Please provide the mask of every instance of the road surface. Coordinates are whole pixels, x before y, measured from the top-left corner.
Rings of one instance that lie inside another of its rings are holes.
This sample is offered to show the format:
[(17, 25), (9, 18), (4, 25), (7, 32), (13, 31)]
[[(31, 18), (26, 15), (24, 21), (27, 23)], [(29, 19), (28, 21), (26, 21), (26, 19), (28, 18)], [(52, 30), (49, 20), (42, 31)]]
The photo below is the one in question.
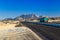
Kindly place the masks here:
[(39, 24), (36, 23), (28, 22), (22, 22), (22, 24), (29, 28), (33, 31), (39, 36), (41, 37), (42, 34), (42, 39), (44, 37), (49, 40), (60, 40), (60, 28), (55, 27), (51, 26), (49, 26), (41, 24), (37, 23)]

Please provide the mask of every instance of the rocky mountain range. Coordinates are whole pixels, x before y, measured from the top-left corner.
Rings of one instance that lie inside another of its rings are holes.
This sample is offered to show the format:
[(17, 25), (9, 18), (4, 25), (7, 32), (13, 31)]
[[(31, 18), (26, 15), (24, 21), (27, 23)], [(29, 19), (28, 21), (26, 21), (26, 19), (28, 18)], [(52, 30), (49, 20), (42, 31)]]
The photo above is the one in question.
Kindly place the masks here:
[(25, 14), (18, 16), (14, 18), (6, 18), (3, 20), (15, 20), (26, 19), (38, 19), (38, 17), (34, 14), (28, 14), (24, 15)]
[[(24, 14), (19, 16), (18, 16), (14, 18), (6, 18), (3, 20), (17, 20), (28, 19), (38, 19), (44, 16), (38, 16), (38, 17), (34, 14)], [(48, 18), (50, 17), (47, 18), (54, 20), (52, 19), (56, 20), (54, 19), (59, 19), (60, 21), (60, 17), (54, 17), (56, 18), (52, 17)]]

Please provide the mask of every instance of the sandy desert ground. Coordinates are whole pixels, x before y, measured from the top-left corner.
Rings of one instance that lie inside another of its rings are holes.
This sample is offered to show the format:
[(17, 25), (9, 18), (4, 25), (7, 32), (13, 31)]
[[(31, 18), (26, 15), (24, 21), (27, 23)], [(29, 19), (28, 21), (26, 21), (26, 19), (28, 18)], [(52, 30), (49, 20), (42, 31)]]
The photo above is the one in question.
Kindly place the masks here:
[(17, 24), (6, 24), (2, 22), (0, 22), (0, 30), (6, 30), (14, 28), (14, 26)]
[(34, 33), (33, 31), (26, 27), (13, 27), (17, 24), (7, 24), (0, 22), (0, 40), (42, 40), (42, 38), (41, 38)]

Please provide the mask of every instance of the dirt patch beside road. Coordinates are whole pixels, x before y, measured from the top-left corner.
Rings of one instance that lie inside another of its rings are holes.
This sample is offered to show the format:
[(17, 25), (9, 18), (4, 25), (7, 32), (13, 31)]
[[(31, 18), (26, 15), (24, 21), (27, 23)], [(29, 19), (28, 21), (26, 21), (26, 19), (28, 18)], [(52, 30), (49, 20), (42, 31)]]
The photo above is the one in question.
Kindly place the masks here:
[(7, 30), (0, 30), (0, 40), (42, 40), (42, 38), (41, 38), (34, 33), (33, 31), (26, 27), (15, 27), (15, 28)]

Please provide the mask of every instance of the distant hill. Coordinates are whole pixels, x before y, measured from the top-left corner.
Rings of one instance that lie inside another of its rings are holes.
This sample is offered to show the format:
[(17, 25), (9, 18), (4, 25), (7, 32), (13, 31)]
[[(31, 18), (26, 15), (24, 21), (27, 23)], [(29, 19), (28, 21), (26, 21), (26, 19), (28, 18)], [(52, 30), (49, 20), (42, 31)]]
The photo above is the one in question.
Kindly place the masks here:
[(30, 14), (24, 15), (25, 14), (18, 16), (14, 18), (6, 18), (3, 20), (16, 20), (27, 19), (37, 19), (38, 17), (34, 14)]
[[(19, 16), (18, 16), (14, 18), (6, 18), (3, 20), (21, 20), (28, 19), (26, 20), (31, 19), (38, 19), (42, 17), (43, 17), (45, 16), (40, 16), (38, 17), (34, 14), (25, 14), (27, 15), (24, 14)], [(57, 19), (60, 20), (60, 17), (51, 17), (49, 18), (48, 16), (48, 18), (53, 20)]]
[(14, 19), (16, 20), (21, 19), (37, 19), (38, 17), (34, 14), (26, 14), (28, 15), (24, 15), (18, 16)]
[(12, 18), (6, 18), (3, 20), (15, 20)]

